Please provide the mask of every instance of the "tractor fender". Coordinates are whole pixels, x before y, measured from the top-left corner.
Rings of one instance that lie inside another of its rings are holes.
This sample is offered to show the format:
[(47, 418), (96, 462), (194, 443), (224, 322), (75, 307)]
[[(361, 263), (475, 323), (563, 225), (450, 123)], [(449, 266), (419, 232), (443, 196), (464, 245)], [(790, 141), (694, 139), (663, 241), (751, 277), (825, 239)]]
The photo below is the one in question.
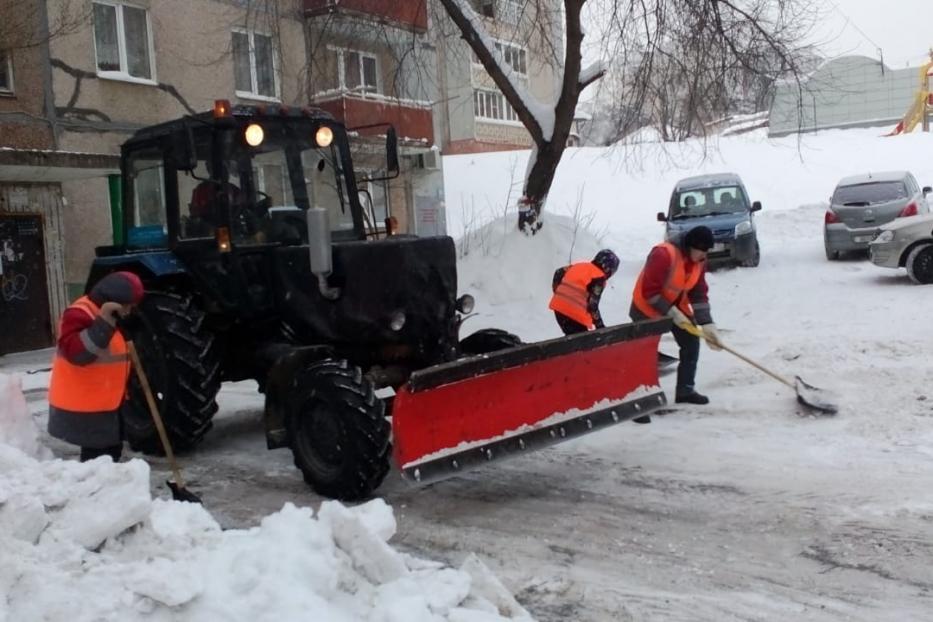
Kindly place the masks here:
[(264, 411), (264, 423), (268, 450), (289, 446), (287, 426), (287, 419), (289, 411), (289, 400), (298, 371), (310, 363), (333, 357), (334, 351), (330, 346), (307, 346), (305, 347), (291, 347), (275, 359), (267, 374), (264, 389), (266, 395)]
[(85, 291), (89, 291), (99, 280), (111, 273), (118, 271), (128, 271), (138, 275), (143, 281), (148, 281), (174, 275), (187, 275), (187, 269), (180, 259), (173, 253), (169, 251), (154, 251), (145, 253), (138, 253), (104, 256), (95, 258), (86, 284)]

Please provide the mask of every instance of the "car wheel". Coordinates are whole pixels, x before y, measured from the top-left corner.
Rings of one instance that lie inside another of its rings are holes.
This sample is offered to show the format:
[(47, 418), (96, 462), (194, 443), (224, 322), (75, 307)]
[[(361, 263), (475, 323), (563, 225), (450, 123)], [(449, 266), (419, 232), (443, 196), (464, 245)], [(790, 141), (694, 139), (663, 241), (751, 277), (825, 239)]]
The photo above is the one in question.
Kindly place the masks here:
[(753, 255), (749, 258), (743, 261), (742, 264), (745, 267), (757, 267), (760, 262), (760, 248), (758, 242), (756, 241)]
[(909, 254), (906, 263), (908, 275), (913, 282), (917, 284), (933, 284), (933, 244), (926, 244), (915, 247)]
[(838, 260), (840, 256), (840, 252), (831, 249), (828, 243), (824, 239), (824, 248), (827, 260), (833, 261)]

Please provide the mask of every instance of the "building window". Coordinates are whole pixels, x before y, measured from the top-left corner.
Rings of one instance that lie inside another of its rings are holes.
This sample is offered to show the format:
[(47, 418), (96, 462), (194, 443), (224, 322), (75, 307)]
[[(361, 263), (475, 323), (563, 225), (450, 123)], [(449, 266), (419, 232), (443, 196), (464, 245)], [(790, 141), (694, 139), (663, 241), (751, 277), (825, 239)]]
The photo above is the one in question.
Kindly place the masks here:
[(12, 55), (8, 52), (0, 52), (0, 94), (12, 94), (14, 91)]
[(274, 47), (272, 36), (248, 31), (234, 31), (232, 43), (234, 61), (235, 83), (236, 94), (243, 97), (277, 99), (278, 95), (276, 80)]
[(512, 24), (517, 24), (522, 11), (522, 4), (521, 0), (480, 0), (479, 13), (486, 17)]
[(477, 118), (497, 121), (520, 122), (518, 116), (501, 92), (489, 90), (474, 89), (474, 116)]
[(143, 9), (128, 5), (93, 2), (94, 34), (98, 73), (103, 76), (124, 79), (153, 80), (152, 59), (152, 43), (148, 12)]
[[(527, 51), (523, 48), (507, 43), (496, 41), (495, 48), (501, 53), (506, 64), (517, 74), (523, 77), (527, 75)], [(481, 64), (474, 51), (472, 57), (473, 63), (479, 65)]]
[(339, 82), (339, 88), (343, 90), (362, 91), (368, 93), (380, 93), (378, 74), (378, 59), (375, 55), (360, 51), (336, 48), (335, 51), (337, 55), (337, 62)]

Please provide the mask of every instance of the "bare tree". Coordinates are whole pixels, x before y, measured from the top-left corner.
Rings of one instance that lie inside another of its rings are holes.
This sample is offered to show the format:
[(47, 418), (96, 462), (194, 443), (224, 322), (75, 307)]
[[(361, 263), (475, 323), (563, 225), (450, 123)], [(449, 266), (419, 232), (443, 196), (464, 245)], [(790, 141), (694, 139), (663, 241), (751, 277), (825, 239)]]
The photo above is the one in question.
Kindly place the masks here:
[[(603, 57), (621, 64), (622, 80), (614, 80), (623, 127), (630, 128), (647, 110), (655, 124), (670, 134), (681, 136), (702, 132), (705, 121), (733, 105), (737, 89), (752, 76), (774, 78), (799, 75), (803, 40), (814, 17), (809, 0), (593, 0), (590, 21), (601, 26), (599, 43)], [(534, 232), (541, 226), (540, 216), (565, 146), (581, 91), (606, 73), (600, 61), (583, 68), (581, 14), (587, 0), (524, 0), (522, 11), (536, 15), (538, 20), (563, 16), (564, 47), (554, 60), (563, 71), (560, 88), (551, 101), (539, 102), (524, 90), (492, 42), (470, 0), (438, 0), (530, 134), (534, 147), (519, 208), (519, 229)]]
[(48, 3), (44, 0), (0, 0), (0, 54), (19, 49), (25, 49), (39, 46), (54, 38), (72, 33), (86, 25), (89, 18), (89, 4), (76, 0), (60, 0)]

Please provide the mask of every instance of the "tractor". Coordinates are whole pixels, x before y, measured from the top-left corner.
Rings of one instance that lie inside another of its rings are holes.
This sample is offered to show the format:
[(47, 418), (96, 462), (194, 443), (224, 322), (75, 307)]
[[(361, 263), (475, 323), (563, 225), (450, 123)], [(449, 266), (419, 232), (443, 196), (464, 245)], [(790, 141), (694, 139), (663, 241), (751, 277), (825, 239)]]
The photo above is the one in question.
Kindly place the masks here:
[[(663, 392), (649, 390), (627, 400), (637, 387), (657, 387), (656, 344), (665, 322), (631, 325), (531, 345), (504, 331), (487, 328), (461, 340), (459, 331), (474, 302), (469, 294), (457, 296), (456, 252), (452, 238), (394, 234), (391, 222), (379, 223), (362, 182), (375, 180), (354, 173), (350, 130), (323, 110), (276, 105), (246, 106), (219, 100), (210, 111), (143, 128), (126, 141), (121, 150), (123, 223), (119, 244), (97, 248), (86, 288), (118, 269), (134, 272), (145, 282), (146, 297), (122, 327), (135, 342), (174, 448), (192, 450), (211, 428), (221, 382), (254, 379), (265, 398), (263, 418), (268, 448), (289, 447), (307, 483), (320, 495), (349, 501), (369, 497), (390, 471), (393, 456), (408, 479), (428, 481), (512, 452), (507, 443), (524, 450), (529, 425), (544, 444), (638, 415), (664, 403)], [(141, 387), (133, 378), (123, 412), (124, 434), (134, 450), (155, 454), (163, 451)], [(394, 128), (385, 125), (384, 179), (399, 174), (398, 146)], [(583, 380), (595, 364), (627, 375), (625, 382)], [(548, 382), (554, 400), (528, 402), (529, 383)]]

